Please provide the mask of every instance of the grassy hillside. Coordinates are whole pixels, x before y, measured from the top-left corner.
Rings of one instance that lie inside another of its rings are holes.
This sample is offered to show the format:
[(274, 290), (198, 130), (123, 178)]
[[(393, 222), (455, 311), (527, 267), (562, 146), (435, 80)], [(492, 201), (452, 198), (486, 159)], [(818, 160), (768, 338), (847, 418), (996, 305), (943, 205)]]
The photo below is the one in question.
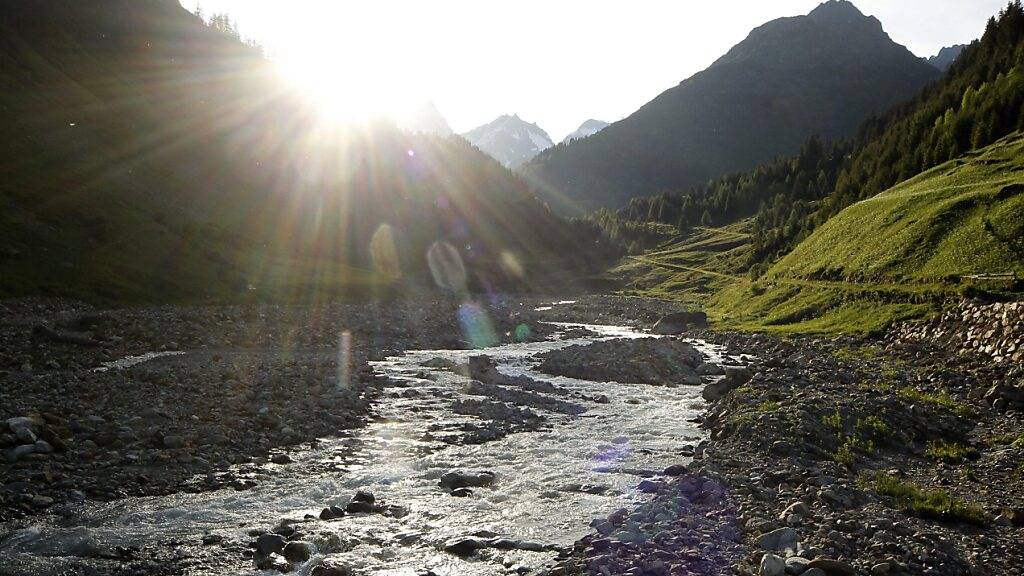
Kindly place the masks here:
[(675, 300), (706, 309), (719, 328), (792, 333), (874, 333), (885, 329), (891, 322), (930, 315), (967, 290), (1008, 290), (1002, 281), (990, 283), (974, 275), (1013, 274), (1024, 279), (1024, 134), (1014, 133), (992, 145), (932, 169), (873, 198), (852, 205), (826, 223), (759, 278), (747, 271), (752, 246), (749, 220), (721, 228), (697, 228), (639, 256), (629, 257), (612, 270), (628, 294)]
[(1016, 272), (1024, 276), (1024, 148), (1024, 136), (1017, 132), (990, 146), (923, 173), (881, 194), (848, 207), (829, 221), (774, 266), (765, 277), (768, 282), (777, 277), (912, 282), (954, 281), (969, 274)]
[(729, 284), (707, 301), (710, 313), (726, 327), (787, 332), (876, 332), (894, 321), (929, 314), (976, 282), (971, 275), (1006, 273), (1024, 274), (1024, 135), (1016, 133), (992, 145), (924, 173), (873, 198), (852, 205), (827, 222), (757, 281), (739, 281)]

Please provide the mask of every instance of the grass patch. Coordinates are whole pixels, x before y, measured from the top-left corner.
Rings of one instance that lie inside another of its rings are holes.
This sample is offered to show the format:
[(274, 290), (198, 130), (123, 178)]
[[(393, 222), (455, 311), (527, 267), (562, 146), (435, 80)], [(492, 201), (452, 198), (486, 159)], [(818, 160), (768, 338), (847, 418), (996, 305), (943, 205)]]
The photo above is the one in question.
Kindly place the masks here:
[(872, 476), (866, 477), (864, 483), (881, 495), (893, 498), (896, 508), (923, 518), (947, 522), (963, 522), (979, 525), (987, 525), (987, 518), (983, 509), (975, 505), (965, 503), (953, 497), (947, 491), (922, 487), (910, 482), (901, 480), (879, 472)]
[(891, 434), (888, 425), (881, 419), (875, 416), (856, 419), (853, 423), (851, 432), (847, 432), (846, 422), (838, 410), (833, 414), (823, 416), (822, 423), (836, 430), (838, 447), (833, 457), (836, 461), (849, 467), (854, 466), (858, 454), (869, 456), (874, 455), (876, 451), (876, 443), (887, 440)]
[(856, 348), (848, 347), (844, 347), (837, 350), (832, 354), (837, 360), (850, 362), (872, 360), (879, 357), (881, 353), (881, 349), (877, 346), (873, 345), (866, 345)]
[(973, 416), (973, 410), (967, 405), (957, 400), (945, 392), (934, 394), (918, 390), (918, 389), (909, 386), (900, 389), (898, 393), (900, 397), (909, 401), (922, 403), (945, 408), (952, 412), (958, 416), (966, 418)]
[(980, 453), (977, 449), (954, 442), (950, 443), (943, 440), (931, 441), (926, 451), (927, 456), (935, 460), (947, 463), (958, 463), (968, 459), (976, 459), (980, 457)]

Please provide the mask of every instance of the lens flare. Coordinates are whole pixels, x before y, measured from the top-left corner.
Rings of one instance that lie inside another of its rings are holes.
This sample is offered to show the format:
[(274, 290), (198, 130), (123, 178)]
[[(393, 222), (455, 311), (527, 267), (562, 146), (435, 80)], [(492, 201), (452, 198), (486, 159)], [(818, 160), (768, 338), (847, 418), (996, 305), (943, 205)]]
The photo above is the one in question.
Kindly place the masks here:
[(474, 348), (485, 348), (499, 344), (499, 339), (488, 314), (484, 308), (475, 302), (468, 302), (461, 305), (458, 312), (459, 321), (464, 338)]
[(524, 267), (516, 256), (512, 253), (504, 250), (500, 256), (500, 265), (503, 271), (510, 276), (517, 278), (523, 278), (525, 273)]
[(374, 233), (370, 242), (370, 253), (374, 270), (379, 276), (386, 280), (393, 281), (398, 280), (401, 276), (401, 268), (391, 226), (387, 224), (381, 224)]
[(350, 331), (345, 330), (341, 332), (339, 338), (337, 376), (336, 389), (339, 391), (350, 389), (351, 367), (351, 338), (352, 336)]
[(465, 288), (467, 277), (466, 270), (461, 257), (457, 249), (447, 242), (435, 242), (428, 251), (427, 256), (428, 264), (433, 278), (438, 287), (455, 292), (461, 291)]

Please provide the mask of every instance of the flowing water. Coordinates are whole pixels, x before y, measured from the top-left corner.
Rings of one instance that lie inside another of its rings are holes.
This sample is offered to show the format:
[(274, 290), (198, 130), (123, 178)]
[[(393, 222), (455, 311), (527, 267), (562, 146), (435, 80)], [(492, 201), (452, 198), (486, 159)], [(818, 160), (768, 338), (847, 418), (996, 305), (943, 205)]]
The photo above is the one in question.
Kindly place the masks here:
[[(233, 490), (82, 504), (62, 520), (45, 520), (0, 542), (0, 561), (55, 568), (118, 546), (148, 548), (173, 544), (198, 551), (202, 535), (215, 532), (230, 541), (250, 542), (249, 530), (271, 528), (284, 519), (301, 520), (329, 505), (344, 506), (356, 489), (369, 489), (380, 499), (408, 510), (404, 516), (353, 515), (329, 522), (315, 521), (300, 527), (319, 551), (299, 572), (305, 575), (324, 555), (350, 565), (362, 574), (411, 576), (428, 569), (439, 575), (493, 575), (539, 567), (555, 553), (492, 549), (466, 561), (444, 551), (444, 542), (476, 533), (565, 547), (590, 531), (590, 520), (644, 499), (634, 488), (645, 474), (685, 460), (682, 449), (699, 441), (703, 434), (691, 420), (704, 409), (699, 387), (666, 387), (592, 382), (545, 375), (532, 371), (538, 354), (562, 347), (613, 338), (650, 337), (625, 327), (561, 325), (562, 330), (584, 327), (597, 334), (582, 338), (558, 336), (543, 342), (509, 344), (476, 351), (414, 351), (376, 363), (373, 368), (395, 382), (379, 403), (377, 419), (366, 427), (294, 454), (290, 465), (269, 465), (257, 486), (241, 493)], [(539, 412), (548, 418), (548, 426), (540, 431), (520, 432), (480, 445), (451, 445), (439, 441), (435, 432), (475, 420), (452, 412), (453, 400), (464, 398), (467, 379), (452, 371), (425, 367), (439, 357), (459, 364), (480, 353), (492, 357), (501, 373), (543, 379), (573, 394), (587, 412), (576, 416)], [(442, 473), (455, 470), (491, 470), (497, 478), (493, 486), (474, 489), (473, 497), (455, 498), (437, 485)], [(713, 362), (728, 362), (713, 345), (692, 341)], [(238, 573), (206, 564), (195, 573)], [(586, 401), (599, 395), (607, 395), (608, 403)]]

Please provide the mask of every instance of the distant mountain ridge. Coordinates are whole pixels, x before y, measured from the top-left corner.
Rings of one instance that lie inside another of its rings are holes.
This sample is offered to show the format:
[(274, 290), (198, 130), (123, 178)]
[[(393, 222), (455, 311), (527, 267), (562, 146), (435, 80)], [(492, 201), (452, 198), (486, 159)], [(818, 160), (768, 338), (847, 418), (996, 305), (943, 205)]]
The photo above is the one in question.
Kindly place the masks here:
[(730, 172), (749, 169), (782, 154), (794, 154), (812, 134), (828, 139), (851, 136), (864, 119), (906, 99), (940, 75), (936, 69), (890, 39), (876, 18), (863, 15), (853, 4), (844, 0), (829, 0), (805, 16), (781, 18), (762, 25), (705, 70), (671, 88), (623, 120), (590, 137), (542, 153), (523, 169), (555, 209), (572, 214), (602, 206), (619, 206), (632, 197), (683, 189)]
[(411, 114), (406, 117), (399, 120), (398, 124), (400, 128), (409, 132), (423, 134), (430, 134), (442, 136), (448, 136), (454, 133), (446, 119), (441, 113), (433, 102), (428, 102)]
[(943, 47), (937, 54), (927, 58), (927, 62), (944, 73), (960, 55), (967, 46), (966, 44), (952, 45), (954, 46)]
[(566, 144), (576, 140), (591, 136), (599, 132), (610, 125), (610, 123), (594, 119), (588, 119), (576, 130), (565, 137), (561, 142)]
[(468, 141), (509, 168), (517, 168), (530, 160), (543, 151), (553, 146), (553, 142), (546, 132), (534, 123), (529, 123), (521, 119), (516, 115), (502, 115), (493, 121), (462, 134)]

